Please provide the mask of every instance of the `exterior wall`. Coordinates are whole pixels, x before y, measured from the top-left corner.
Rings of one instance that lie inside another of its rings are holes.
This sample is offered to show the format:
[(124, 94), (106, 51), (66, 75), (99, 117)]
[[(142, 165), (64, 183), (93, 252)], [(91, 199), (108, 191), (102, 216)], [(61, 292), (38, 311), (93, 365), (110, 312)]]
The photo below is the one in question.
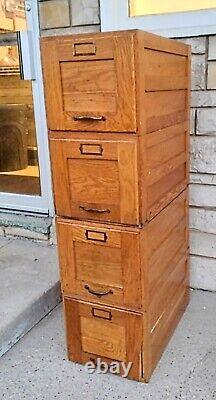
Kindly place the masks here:
[[(191, 287), (216, 291), (216, 35), (177, 39), (192, 45), (192, 85), (191, 108), (191, 162), (190, 207), (191, 247)], [(42, 36), (74, 33), (93, 32), (100, 30), (99, 0), (39, 0), (39, 11), (41, 32)], [(52, 220), (48, 219), (40, 219), (36, 228), (35, 222), (22, 219), (20, 215), (9, 219), (9, 212), (0, 218), (0, 235), (23, 236), (55, 243), (55, 235)]]
[(100, 30), (100, 19), (99, 0), (39, 0), (39, 13), (41, 33), (43, 37), (44, 36), (54, 35), (83, 33), (88, 32), (95, 32)]
[(190, 198), (190, 225), (191, 231), (190, 236), (191, 268), (191, 286), (195, 288), (200, 288), (210, 290), (216, 290), (216, 36), (204, 36), (181, 39), (179, 40), (192, 45), (192, 82), (191, 105), (191, 155)]

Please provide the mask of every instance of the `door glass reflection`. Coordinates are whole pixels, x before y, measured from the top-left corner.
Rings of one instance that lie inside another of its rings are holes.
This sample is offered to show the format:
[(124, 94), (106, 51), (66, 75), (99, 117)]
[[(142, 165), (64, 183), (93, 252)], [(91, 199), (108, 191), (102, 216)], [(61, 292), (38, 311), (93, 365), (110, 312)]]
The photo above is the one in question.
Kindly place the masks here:
[(32, 88), (32, 82), (20, 79), (20, 64), (16, 33), (8, 33), (11, 31), (25, 29), (26, 23), (24, 5), (24, 1), (8, 0), (0, 0), (0, 100), (0, 192), (4, 192), (31, 195), (41, 195), (36, 134), (34, 115), (33, 97)]

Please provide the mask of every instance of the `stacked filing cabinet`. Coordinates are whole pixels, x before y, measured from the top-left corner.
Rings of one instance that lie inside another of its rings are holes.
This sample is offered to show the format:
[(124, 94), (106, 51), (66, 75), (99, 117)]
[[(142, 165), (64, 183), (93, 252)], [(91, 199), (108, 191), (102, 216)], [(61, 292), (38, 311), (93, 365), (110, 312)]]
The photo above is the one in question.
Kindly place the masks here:
[(140, 31), (118, 32), (44, 38), (41, 45), (42, 49), (43, 70), (55, 201), (62, 289), (64, 301), (69, 360), (82, 363), (99, 358), (106, 361), (133, 362), (129, 378), (148, 381), (188, 302), (188, 199), (187, 195), (188, 177), (189, 106), (190, 86), (190, 51), (187, 45)]

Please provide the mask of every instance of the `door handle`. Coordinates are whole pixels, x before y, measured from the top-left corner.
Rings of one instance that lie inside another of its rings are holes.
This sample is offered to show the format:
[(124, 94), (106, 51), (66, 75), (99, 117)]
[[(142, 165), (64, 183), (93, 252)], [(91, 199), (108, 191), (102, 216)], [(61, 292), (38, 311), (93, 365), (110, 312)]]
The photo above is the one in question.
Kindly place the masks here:
[(90, 208), (83, 206), (79, 206), (80, 209), (87, 212), (96, 213), (109, 213), (112, 212), (108, 209), (104, 209)]
[(99, 116), (83, 115), (73, 116), (74, 121), (105, 121), (106, 119), (106, 117), (104, 116)]
[(113, 294), (113, 292), (114, 291), (110, 290), (106, 292), (101, 292), (95, 291), (92, 289), (87, 285), (85, 285), (85, 289), (91, 294), (98, 297), (106, 296), (110, 294)]

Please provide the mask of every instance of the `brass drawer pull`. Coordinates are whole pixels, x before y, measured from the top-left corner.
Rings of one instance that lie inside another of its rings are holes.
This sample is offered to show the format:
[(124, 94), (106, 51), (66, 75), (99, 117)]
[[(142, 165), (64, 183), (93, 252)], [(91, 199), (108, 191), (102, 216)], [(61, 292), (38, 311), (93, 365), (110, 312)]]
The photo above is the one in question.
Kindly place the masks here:
[(79, 116), (74, 116), (74, 121), (105, 121), (106, 119), (106, 117), (104, 116), (99, 116), (83, 115), (77, 115)]
[(112, 319), (112, 315), (111, 311), (104, 310), (96, 308), (92, 308), (92, 316), (98, 318), (107, 319), (105, 320), (110, 320)]
[(86, 230), (85, 235), (87, 240), (92, 241), (101, 242), (106, 243), (108, 238), (106, 233), (105, 232), (97, 231)]
[(103, 148), (102, 145), (94, 144), (81, 144), (79, 150), (80, 148), (80, 153), (83, 155), (89, 155), (102, 156), (103, 152)]
[(106, 292), (99, 292), (95, 291), (92, 289), (87, 285), (85, 285), (85, 289), (91, 294), (98, 297), (107, 296), (105, 295), (113, 294), (113, 292), (114, 291), (110, 290)]
[(79, 206), (80, 209), (87, 212), (98, 213), (109, 213), (112, 212), (108, 209), (102, 209), (90, 208), (82, 206)]

